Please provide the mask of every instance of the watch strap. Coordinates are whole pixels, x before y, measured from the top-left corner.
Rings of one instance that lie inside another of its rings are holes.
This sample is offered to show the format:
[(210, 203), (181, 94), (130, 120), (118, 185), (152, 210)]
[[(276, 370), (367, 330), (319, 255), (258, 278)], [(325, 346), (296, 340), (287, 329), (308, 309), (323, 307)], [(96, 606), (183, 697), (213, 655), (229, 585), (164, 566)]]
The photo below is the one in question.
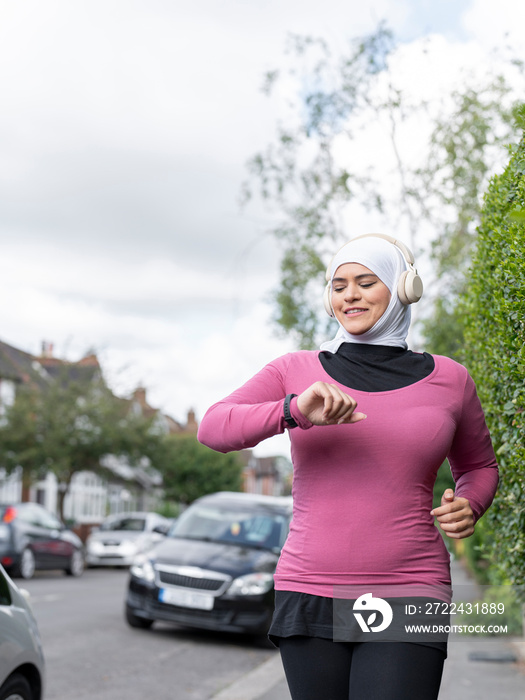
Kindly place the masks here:
[(298, 395), (296, 394), (288, 394), (284, 401), (283, 411), (284, 415), (284, 419), (286, 423), (289, 428), (293, 428), (298, 427), (298, 423), (294, 420), (291, 414), (290, 404), (292, 399)]

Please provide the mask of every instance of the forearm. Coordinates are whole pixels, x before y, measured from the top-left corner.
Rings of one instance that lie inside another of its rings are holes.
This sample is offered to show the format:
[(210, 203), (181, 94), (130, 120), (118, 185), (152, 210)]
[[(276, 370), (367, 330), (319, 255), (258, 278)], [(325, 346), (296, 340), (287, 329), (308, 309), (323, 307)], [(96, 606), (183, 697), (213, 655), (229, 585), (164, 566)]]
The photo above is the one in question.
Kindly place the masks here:
[(465, 472), (457, 479), (455, 493), (457, 497), (462, 497), (468, 499), (476, 521), (482, 516), (492, 503), (494, 496), (496, 492), (499, 479), (497, 464)]
[[(253, 447), (263, 440), (284, 432), (287, 426), (285, 421), (283, 408), (286, 395), (294, 392), (296, 381), (290, 381), (287, 377), (289, 363), (293, 355), (289, 354), (271, 362), (258, 373), (230, 395), (212, 406), (206, 413), (199, 427), (198, 436), (199, 441), (213, 449), (222, 452), (234, 451)], [(297, 397), (290, 402), (290, 411), (299, 428), (306, 429), (312, 425), (297, 408)]]
[(208, 410), (200, 424), (197, 437), (200, 442), (217, 451), (224, 452), (234, 451), (253, 447), (263, 440), (283, 432), (285, 428), (283, 412), (283, 400), (258, 404), (232, 404), (225, 400), (214, 405)]
[[(267, 401), (256, 404), (236, 402), (231, 397), (217, 403), (208, 410), (199, 426), (198, 440), (209, 447), (220, 452), (235, 451), (253, 447), (262, 441), (281, 433), (288, 427), (285, 420), (283, 408), (285, 396), (275, 401)], [(290, 412), (299, 429), (309, 429), (313, 424), (301, 414), (297, 406), (297, 398), (293, 398), (290, 404)]]
[(481, 517), (491, 504), (497, 488), (499, 478), (497, 462), (481, 405), (472, 379), (467, 377), (462, 415), (449, 456), (449, 460), (453, 476), (456, 483), (455, 496), (468, 499), (476, 521)]

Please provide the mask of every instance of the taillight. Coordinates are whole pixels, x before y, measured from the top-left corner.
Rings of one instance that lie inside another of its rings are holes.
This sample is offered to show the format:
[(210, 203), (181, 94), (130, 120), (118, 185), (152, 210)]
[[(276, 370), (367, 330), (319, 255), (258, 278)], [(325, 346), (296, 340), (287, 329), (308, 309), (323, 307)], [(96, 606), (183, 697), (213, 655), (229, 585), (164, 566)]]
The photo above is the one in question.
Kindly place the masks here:
[(17, 513), (16, 508), (12, 507), (13, 506), (8, 506), (5, 510), (3, 515), (2, 520), (5, 523), (11, 523), (16, 517)]

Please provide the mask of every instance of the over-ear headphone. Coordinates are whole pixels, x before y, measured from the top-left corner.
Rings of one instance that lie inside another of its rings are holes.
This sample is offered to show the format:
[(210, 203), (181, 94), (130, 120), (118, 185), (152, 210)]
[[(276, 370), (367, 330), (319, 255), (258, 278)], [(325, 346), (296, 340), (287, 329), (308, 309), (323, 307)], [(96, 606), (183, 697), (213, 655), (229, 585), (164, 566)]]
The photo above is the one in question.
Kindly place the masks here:
[[(398, 296), (401, 302), (406, 305), (418, 302), (422, 296), (423, 292), (423, 283), (414, 266), (415, 263), (413, 254), (409, 248), (400, 241), (388, 235), (372, 233), (358, 236), (349, 242), (352, 242), (361, 238), (372, 237), (381, 238), (388, 241), (397, 247), (402, 253), (408, 265), (408, 269), (402, 273), (398, 282), (397, 291)], [(327, 267), (325, 277), (327, 284), (324, 291), (323, 300), (325, 310), (330, 317), (334, 317), (334, 314), (331, 302), (331, 267), (335, 254)]]

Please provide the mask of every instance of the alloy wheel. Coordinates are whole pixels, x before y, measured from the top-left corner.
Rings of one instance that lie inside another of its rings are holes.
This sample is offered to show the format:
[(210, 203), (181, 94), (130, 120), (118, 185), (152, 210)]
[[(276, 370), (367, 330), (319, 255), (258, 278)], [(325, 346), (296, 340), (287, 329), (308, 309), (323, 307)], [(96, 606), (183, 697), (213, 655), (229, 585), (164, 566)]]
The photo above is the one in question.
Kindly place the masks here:
[(29, 548), (25, 548), (21, 554), (20, 567), (20, 574), (22, 578), (26, 579), (30, 579), (34, 575), (35, 569), (35, 558), (33, 552)]

